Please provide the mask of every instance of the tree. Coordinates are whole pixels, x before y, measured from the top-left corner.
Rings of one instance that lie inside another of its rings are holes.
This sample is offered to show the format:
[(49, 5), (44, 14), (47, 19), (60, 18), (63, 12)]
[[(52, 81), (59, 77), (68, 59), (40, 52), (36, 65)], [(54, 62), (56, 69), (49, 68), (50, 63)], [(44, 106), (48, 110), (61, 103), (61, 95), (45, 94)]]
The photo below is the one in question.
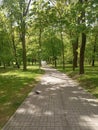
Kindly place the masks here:
[(54, 67), (57, 67), (57, 61), (59, 57), (61, 57), (62, 43), (61, 39), (57, 38), (55, 34), (52, 32), (51, 33), (47, 35), (50, 35), (44, 40), (42, 46), (43, 44), (42, 53), (44, 60), (49, 61), (47, 60), (52, 60), (52, 62), (54, 65)]
[(25, 40), (26, 32), (26, 26), (27, 22), (26, 24), (27, 19), (27, 15), (28, 15), (29, 8), (31, 1), (31, 0), (28, 1), (28, 3), (24, 0), (14, 0), (16, 1), (9, 0), (5, 1), (7, 0), (2, 1), (4, 2), (4, 7), (6, 7), (6, 8), (11, 15), (13, 15), (13, 16), (15, 19), (15, 21), (19, 28), (20, 38), (20, 39), (22, 43), (22, 51), (23, 55), (22, 53), (23, 57), (23, 70), (26, 70), (27, 69), (26, 60), (26, 38)]
[[(81, 36), (82, 34), (81, 38), (82, 42), (81, 40), (80, 54), (79, 68), (79, 72), (80, 74), (84, 74), (84, 57), (86, 42), (86, 35), (83, 29)], [(86, 25), (85, 22), (85, 8), (82, 8), (81, 13), (81, 25), (83, 25), (84, 30)], [(87, 0), (85, 0), (85, 2), (83, 0), (79, 0), (81, 6), (83, 6), (84, 3), (87, 2)]]
[(0, 58), (1, 64), (2, 62), (5, 69), (6, 65), (9, 65), (12, 58), (13, 58), (12, 53), (12, 49), (11, 40), (10, 33), (8, 27), (9, 23), (7, 19), (6, 19), (4, 14), (0, 12)]

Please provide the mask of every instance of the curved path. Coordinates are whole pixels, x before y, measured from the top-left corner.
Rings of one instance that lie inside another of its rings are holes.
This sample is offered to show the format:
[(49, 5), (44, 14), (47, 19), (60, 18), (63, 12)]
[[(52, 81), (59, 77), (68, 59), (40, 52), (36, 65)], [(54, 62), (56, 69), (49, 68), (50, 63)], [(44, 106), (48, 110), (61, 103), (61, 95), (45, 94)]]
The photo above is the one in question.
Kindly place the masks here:
[[(79, 87), (77, 83), (76, 83), (65, 74), (62, 73), (57, 71), (58, 70), (53, 69), (46, 67), (48, 68), (44, 68), (46, 72), (44, 76), (42, 77), (41, 81), (33, 90), (28, 96), (22, 104), (11, 118), (4, 127), (3, 130), (98, 130), (98, 101), (92, 96), (80, 87)], [(39, 91), (40, 93), (41, 94), (36, 94), (35, 91)]]

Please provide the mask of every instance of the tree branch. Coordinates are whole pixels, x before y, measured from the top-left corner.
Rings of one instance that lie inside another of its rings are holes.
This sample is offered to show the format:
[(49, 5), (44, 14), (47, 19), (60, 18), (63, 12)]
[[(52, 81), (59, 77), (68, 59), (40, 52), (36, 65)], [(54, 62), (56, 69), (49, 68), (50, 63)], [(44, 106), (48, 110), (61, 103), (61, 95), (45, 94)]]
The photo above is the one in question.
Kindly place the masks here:
[(27, 7), (23, 15), (24, 16), (26, 16), (28, 12), (31, 1), (32, 0), (29, 0)]

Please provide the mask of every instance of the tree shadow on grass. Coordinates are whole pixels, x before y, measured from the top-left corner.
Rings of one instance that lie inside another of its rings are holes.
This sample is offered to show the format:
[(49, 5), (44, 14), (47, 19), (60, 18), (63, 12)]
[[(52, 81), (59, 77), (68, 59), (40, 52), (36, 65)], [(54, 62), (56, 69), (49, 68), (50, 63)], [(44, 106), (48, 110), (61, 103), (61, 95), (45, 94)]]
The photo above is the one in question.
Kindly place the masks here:
[[(45, 75), (41, 81), (34, 90), (34, 91), (30, 93), (28, 97), (19, 108), (8, 123), (7, 123), (3, 129), (4, 130), (8, 128), (11, 130), (14, 129), (18, 129), (25, 130), (23, 129), (30, 130), (44, 130), (48, 129), (55, 130), (80, 130), (78, 129), (85, 130), (98, 130), (98, 104), (97, 100), (88, 93), (81, 88), (76, 86), (75, 82), (70, 79), (65, 75), (58, 72), (54, 71), (51, 69), (49, 69), (46, 75)], [(42, 93), (36, 95), (35, 91), (38, 90)]]
[[(29, 75), (26, 76), (22, 75), (24, 76), (18, 76), (18, 73), (16, 74), (9, 75), (9, 73), (5, 75), (0, 75), (0, 127), (4, 125), (4, 124), (15, 111), (16, 109), (27, 96), (27, 95), (32, 89), (38, 81), (34, 79), (36, 75), (34, 73), (34, 77), (32, 73), (29, 78)], [(24, 74), (24, 72), (22, 73)]]

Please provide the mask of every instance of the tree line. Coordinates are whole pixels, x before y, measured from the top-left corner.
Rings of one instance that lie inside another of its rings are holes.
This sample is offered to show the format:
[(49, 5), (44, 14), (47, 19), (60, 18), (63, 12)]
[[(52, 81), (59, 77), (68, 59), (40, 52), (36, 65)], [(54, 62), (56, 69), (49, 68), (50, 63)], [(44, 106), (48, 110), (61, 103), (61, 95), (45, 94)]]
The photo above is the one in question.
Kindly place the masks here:
[(34, 62), (38, 61), (41, 67), (41, 60), (45, 60), (49, 63), (54, 64), (55, 68), (59, 64), (61, 64), (63, 69), (66, 69), (66, 63), (68, 62), (73, 64), (73, 70), (79, 66), (79, 74), (84, 74), (84, 67), (85, 61), (93, 66), (98, 59), (98, 37), (97, 39), (98, 31), (98, 0), (75, 0), (77, 1), (71, 0), (27, 0), (3, 0), (0, 4), (0, 65), (6, 66), (14, 63), (19, 69), (21, 64), (23, 66), (23, 70), (27, 70), (27, 63)]

